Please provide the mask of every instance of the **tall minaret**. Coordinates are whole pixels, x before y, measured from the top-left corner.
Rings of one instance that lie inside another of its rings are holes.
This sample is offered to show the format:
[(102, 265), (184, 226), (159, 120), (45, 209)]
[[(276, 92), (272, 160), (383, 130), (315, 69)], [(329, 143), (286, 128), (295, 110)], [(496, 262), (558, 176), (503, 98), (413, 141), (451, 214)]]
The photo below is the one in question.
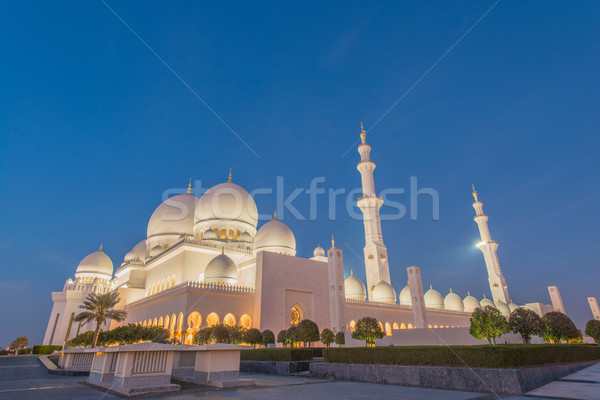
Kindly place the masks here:
[(375, 285), (383, 281), (391, 284), (390, 277), (387, 254), (387, 249), (383, 242), (380, 215), (380, 209), (383, 203), (383, 199), (375, 194), (375, 189), (373, 172), (375, 168), (375, 163), (370, 160), (370, 155), (371, 147), (366, 141), (366, 133), (361, 122), (361, 143), (357, 148), (362, 160), (358, 163), (357, 168), (361, 175), (363, 196), (359, 198), (357, 204), (364, 216), (365, 238), (366, 242), (364, 250), (365, 263), (369, 300), (372, 300), (372, 291)]
[(478, 194), (473, 186), (473, 193), (474, 201), (473, 206), (476, 212), (474, 219), (478, 226), (481, 238), (481, 242), (477, 246), (483, 253), (488, 272), (489, 282), (492, 295), (494, 302), (499, 300), (507, 304), (511, 301), (508, 294), (506, 282), (502, 274), (497, 254), (498, 242), (492, 240), (487, 222), (489, 217), (483, 213), (483, 204), (478, 199)]

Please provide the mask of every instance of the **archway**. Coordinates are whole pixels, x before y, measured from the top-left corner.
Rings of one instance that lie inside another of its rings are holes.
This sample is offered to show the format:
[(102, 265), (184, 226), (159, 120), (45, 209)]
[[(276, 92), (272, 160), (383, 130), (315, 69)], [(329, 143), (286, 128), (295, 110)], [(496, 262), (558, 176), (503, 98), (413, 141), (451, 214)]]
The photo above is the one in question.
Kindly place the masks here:
[(230, 313), (229, 313), (225, 315), (223, 319), (223, 324), (227, 325), (232, 327), (236, 325), (236, 319), (234, 315)]
[(240, 322), (239, 320), (240, 326), (241, 326), (246, 329), (250, 329), (252, 325), (252, 322), (250, 316), (247, 314), (243, 314), (240, 318)]
[(381, 331), (385, 333), (384, 327), (382, 323), (378, 321), (378, 325), (379, 325)]
[(394, 329), (400, 329), (397, 323), (395, 322), (394, 321), (393, 328)]
[(172, 314), (170, 321), (170, 326), (169, 328), (171, 332), (171, 335), (173, 335), (175, 331), (176, 327), (176, 315), (174, 314)]
[(407, 329), (407, 327), (403, 322), (402, 324), (401, 322), (400, 329)]
[(170, 319), (169, 315), (167, 315), (164, 320), (164, 324), (163, 327), (168, 330), (169, 328)]
[(409, 323), (407, 327), (407, 329), (413, 329), (414, 328), (412, 324), (413, 323)]
[(213, 325), (217, 325), (220, 323), (220, 319), (218, 315), (214, 312), (211, 312), (206, 318), (206, 322), (208, 327), (215, 326)]
[(392, 328), (389, 322), (386, 322), (385, 325), (385, 335), (388, 336), (392, 336)]
[(349, 325), (351, 331), (354, 332), (355, 330), (356, 322), (353, 320), (352, 320)]
[(198, 331), (202, 323), (202, 317), (200, 313), (196, 311), (193, 312), (189, 314), (187, 321), (188, 327), (189, 330), (194, 331)]

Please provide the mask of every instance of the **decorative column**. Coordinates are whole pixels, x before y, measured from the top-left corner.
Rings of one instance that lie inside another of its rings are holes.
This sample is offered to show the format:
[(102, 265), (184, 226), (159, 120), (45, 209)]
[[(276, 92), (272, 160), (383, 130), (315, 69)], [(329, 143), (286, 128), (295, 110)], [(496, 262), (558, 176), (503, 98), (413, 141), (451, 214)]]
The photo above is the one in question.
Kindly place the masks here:
[(328, 256), (327, 260), (328, 264), (329, 290), (330, 318), (330, 329), (335, 333), (345, 331), (346, 322), (345, 319), (345, 292), (344, 277), (343, 254), (342, 250), (335, 247), (333, 235), (332, 236), (332, 246), (328, 251)]
[(552, 304), (554, 311), (558, 311), (564, 314), (566, 314), (565, 308), (559, 291), (557, 286), (549, 286), (548, 289)]

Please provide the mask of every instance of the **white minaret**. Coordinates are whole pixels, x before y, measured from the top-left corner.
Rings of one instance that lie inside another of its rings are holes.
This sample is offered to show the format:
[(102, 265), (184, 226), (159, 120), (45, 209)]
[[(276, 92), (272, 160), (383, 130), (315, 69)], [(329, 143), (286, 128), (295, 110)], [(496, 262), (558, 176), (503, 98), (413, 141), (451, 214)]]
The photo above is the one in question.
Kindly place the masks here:
[(599, 320), (600, 320), (600, 308), (598, 304), (597, 299), (594, 297), (588, 297), (588, 301), (593, 315), (594, 319)]
[(345, 331), (346, 320), (345, 319), (345, 294), (344, 275), (343, 254), (342, 250), (335, 247), (333, 235), (332, 236), (332, 246), (329, 250), (327, 259), (328, 265), (328, 272), (330, 288), (330, 329), (335, 333)]
[(494, 302), (501, 301), (506, 304), (510, 304), (510, 298), (508, 294), (506, 282), (502, 274), (497, 254), (498, 242), (492, 240), (487, 222), (489, 217), (483, 213), (483, 204), (478, 199), (478, 194), (473, 186), (473, 195), (475, 202), (472, 204), (476, 212), (474, 219), (478, 226), (481, 238), (481, 242), (477, 246), (483, 253), (488, 272), (488, 277), (491, 291)]
[(552, 304), (554, 311), (557, 311), (566, 314), (565, 308), (559, 290), (557, 286), (548, 286), (548, 289)]
[(357, 147), (362, 160), (358, 163), (357, 168), (361, 175), (363, 196), (358, 200), (357, 204), (364, 216), (365, 238), (366, 243), (364, 249), (364, 253), (369, 301), (372, 300), (372, 291), (375, 285), (383, 281), (391, 284), (390, 277), (387, 254), (387, 249), (383, 242), (380, 215), (380, 209), (383, 203), (383, 199), (375, 194), (374, 176), (373, 172), (375, 168), (375, 163), (370, 160), (370, 155), (371, 147), (366, 141), (366, 133), (361, 122), (361, 133), (360, 135), (362, 143)]

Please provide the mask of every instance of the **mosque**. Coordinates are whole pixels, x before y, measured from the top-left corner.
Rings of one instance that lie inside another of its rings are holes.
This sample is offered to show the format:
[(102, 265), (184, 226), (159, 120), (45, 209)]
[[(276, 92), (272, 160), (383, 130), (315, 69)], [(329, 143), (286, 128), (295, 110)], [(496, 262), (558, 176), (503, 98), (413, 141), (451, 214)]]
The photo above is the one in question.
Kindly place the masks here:
[[(296, 239), (290, 228), (275, 216), (259, 228), (257, 207), (249, 192), (231, 180), (212, 187), (199, 198), (192, 194), (190, 185), (187, 192), (169, 198), (156, 208), (147, 224), (147, 236), (126, 254), (121, 265), (114, 272), (113, 261), (101, 248), (85, 257), (78, 265), (74, 277), (67, 280), (62, 291), (52, 293), (53, 306), (42, 344), (62, 345), (79, 334), (96, 328), (73, 321), (88, 293), (118, 292), (122, 301), (116, 307), (128, 311), (125, 322), (108, 321), (102, 329), (111, 329), (123, 324), (135, 323), (145, 326), (163, 326), (184, 343), (189, 343), (199, 329), (221, 323), (278, 332), (303, 319), (312, 319), (321, 328), (350, 332), (359, 318), (369, 315), (376, 318), (387, 336), (393, 336), (406, 330), (463, 328), (468, 327), (471, 314), (477, 307), (491, 305), (506, 315), (519, 306), (512, 301), (497, 256), (498, 242), (492, 240), (488, 226), (488, 216), (483, 213), (483, 206), (473, 186), (475, 218), (481, 238), (478, 247), (484, 255), (492, 298), (477, 299), (469, 294), (464, 298), (451, 291), (444, 296), (431, 287), (424, 293), (418, 266), (407, 267), (408, 283), (398, 294), (391, 284), (388, 254), (382, 235), (380, 213), (383, 199), (376, 194), (373, 173), (376, 164), (370, 158), (371, 147), (366, 141), (366, 134), (361, 124), (358, 170), (361, 176), (363, 192), (357, 203), (364, 216), (366, 285), (352, 273), (345, 279), (343, 253), (332, 240), (328, 251), (317, 245), (311, 258), (296, 257)], [(521, 305), (542, 315), (553, 310), (565, 311), (557, 286), (549, 288), (552, 305), (530, 303)]]

